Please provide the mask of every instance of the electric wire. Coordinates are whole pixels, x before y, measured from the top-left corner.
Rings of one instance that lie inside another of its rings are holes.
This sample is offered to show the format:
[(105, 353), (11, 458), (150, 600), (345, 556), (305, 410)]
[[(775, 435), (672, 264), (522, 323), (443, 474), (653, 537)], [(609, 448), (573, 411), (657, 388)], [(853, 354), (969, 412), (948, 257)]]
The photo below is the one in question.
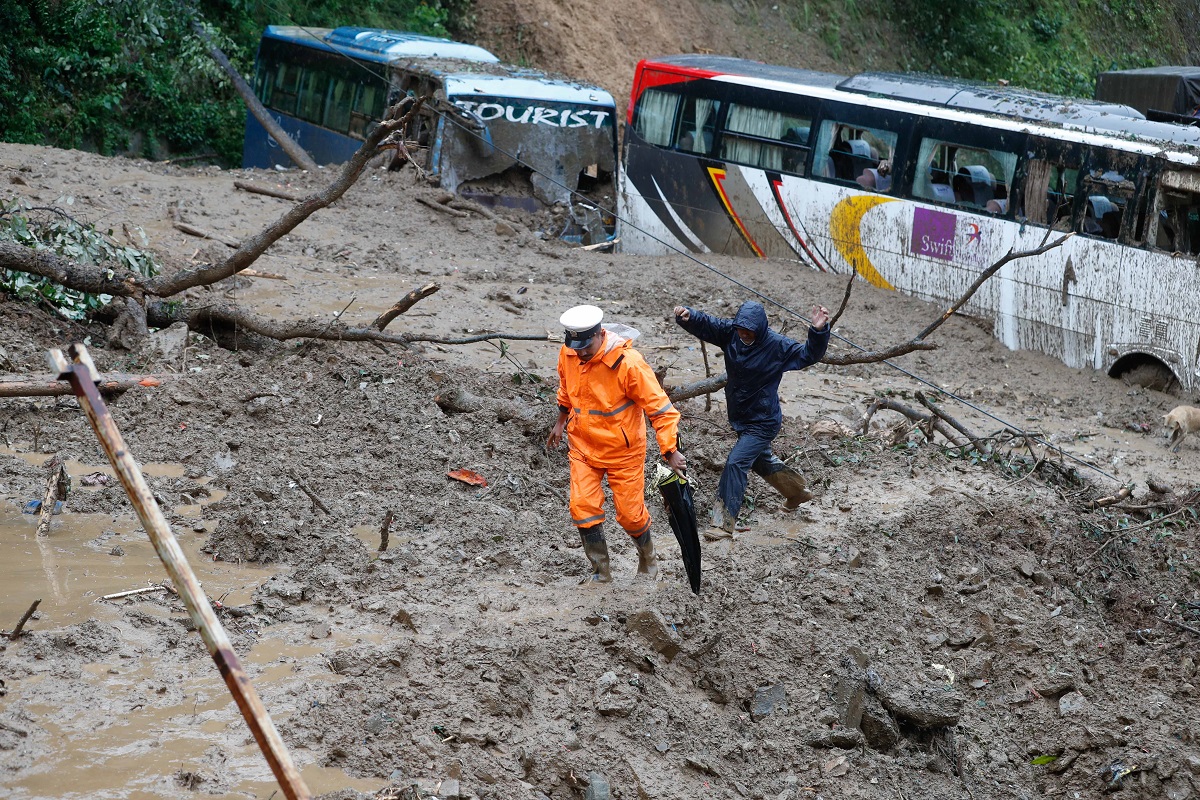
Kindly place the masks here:
[[(454, 116), (436, 108), (428, 107), (431, 112), (450, 122), (469, 134), (487, 143), (496, 151), (520, 165), (537, 173), (554, 185), (614, 218), (618, 222), (648, 237), (669, 250), (681, 255), (726, 281), (752, 294), (765, 302), (802, 321), (811, 324), (811, 320), (800, 312), (726, 273), (686, 250), (621, 217), (615, 209), (604, 208), (585, 195), (561, 182), (514, 154), (487, 140), (480, 134)], [(1030, 433), (959, 395), (889, 360), (880, 360), (883, 364), (921, 384), (1000, 424), (1019, 437), (1035, 442), (1081, 466), (1096, 472), (1119, 485), (1124, 483), (1100, 467), (1073, 454), (1035, 434)], [(290, 14), (284, 13), (290, 21), (322, 44), (374, 77), (387, 82), (387, 76), (377, 72), (342, 49), (323, 40), (308, 28), (296, 22)], [(866, 355), (870, 350), (831, 330), (831, 337)]]

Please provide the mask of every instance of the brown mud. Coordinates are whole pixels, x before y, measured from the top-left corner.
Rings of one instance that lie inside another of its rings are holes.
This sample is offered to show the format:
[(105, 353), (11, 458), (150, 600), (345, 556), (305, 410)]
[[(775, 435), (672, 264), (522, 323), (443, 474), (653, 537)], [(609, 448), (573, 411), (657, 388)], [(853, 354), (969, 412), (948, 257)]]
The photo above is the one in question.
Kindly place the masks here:
[[(68, 323), (39, 308), (0, 299), (0, 373), (41, 373), (45, 348), (87, 339), (101, 370), (174, 372), (157, 387), (137, 387), (110, 404), (135, 457), (147, 466), (150, 482), (311, 788), (341, 795), (417, 785), (421, 797), (578, 798), (595, 772), (622, 798), (946, 798), (1098, 797), (1110, 788), (1135, 797), (1191, 798), (1200, 786), (1194, 634), (1165, 620), (1200, 628), (1195, 520), (1186, 512), (1149, 525), (1145, 509), (1085, 511), (1086, 501), (1133, 482), (1132, 506), (1154, 503), (1147, 480), (1172, 484), (1177, 499), (1194, 489), (1200, 442), (1167, 451), (1160, 418), (1180, 400), (999, 345), (977, 321), (956, 317), (934, 335), (940, 349), (899, 359), (904, 367), (1109, 473), (1040, 469), (1022, 446), (988, 461), (953, 458), (882, 411), (868, 436), (820, 436), (816, 422), (852, 425), (876, 393), (908, 398), (921, 385), (881, 364), (791, 373), (780, 390), (788, 420), (775, 448), (808, 475), (818, 496), (800, 517), (786, 514), (771, 488), (751, 478), (748, 534), (704, 545), (703, 594), (692, 596), (662, 512), (653, 524), (663, 566), (657, 583), (633, 581), (637, 558), (629, 543), (610, 535), (616, 583), (598, 590), (577, 586), (588, 567), (567, 516), (567, 457), (542, 446), (554, 414), (556, 344), (535, 342), (457, 347), (237, 340), (233, 350), (193, 333), (182, 352), (110, 350), (103, 325)], [(75, 482), (100, 467), (103, 456), (73, 398), (0, 401), (0, 625), (11, 628), (34, 597), (44, 602), (21, 638), (0, 650), (0, 785), (10, 798), (268, 796), (275, 788), (180, 601), (165, 591), (98, 603), (96, 597), (164, 579), (119, 487), (76, 488), (43, 542), (20, 507), (41, 495), (49, 455), (70, 458)], [(641, 258), (575, 251), (542, 231), (543, 220), (505, 213), (505, 222), (447, 217), (412, 202), (409, 176), (375, 169), (253, 265), (287, 281), (237, 277), (189, 298), (231, 298), (278, 319), (310, 316), (365, 324), (417, 285), (442, 285), (389, 328), (453, 336), (488, 330), (528, 334), (553, 330), (563, 308), (588, 301), (643, 332), (637, 346), (676, 386), (704, 376), (699, 347), (667, 319), (678, 302), (730, 314), (746, 293), (685, 258)], [(171, 269), (224, 251), (171, 228), (169, 205), (193, 224), (236, 239), (282, 214), (285, 202), (234, 190), (234, 178), (312, 190), (325, 176), (187, 168), (0, 144), (7, 190), (115, 230), (140, 227)], [(906, 340), (939, 314), (937, 307), (858, 284), (837, 333), (868, 348)], [(787, 263), (712, 259), (714, 267), (793, 308), (839, 303), (845, 280)], [(731, 440), (721, 396), (683, 402), (685, 444), (705, 510)], [(541, 422), (525, 427), (488, 411), (446, 415), (433, 397), (449, 387), (527, 405)], [(992, 434), (1004, 425), (949, 403), (947, 408), (978, 432)], [(486, 476), (486, 489), (447, 479), (460, 466)], [(379, 524), (394, 511), (388, 550), (377, 552)], [(859, 708), (863, 733), (836, 725)], [(296, 484), (298, 478), (330, 509), (325, 515)]]

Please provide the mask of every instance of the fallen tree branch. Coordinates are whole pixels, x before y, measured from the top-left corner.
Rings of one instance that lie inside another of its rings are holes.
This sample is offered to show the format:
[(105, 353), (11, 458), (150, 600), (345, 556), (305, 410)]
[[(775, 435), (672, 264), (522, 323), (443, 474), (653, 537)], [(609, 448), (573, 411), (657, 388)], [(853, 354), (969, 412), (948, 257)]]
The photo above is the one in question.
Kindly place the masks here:
[[(7, 375), (0, 375), (0, 398), (11, 397), (61, 396), (73, 393), (70, 387), (52, 375), (24, 377)], [(102, 394), (119, 394), (139, 385), (151, 387), (159, 385), (162, 381), (180, 377), (176, 375), (163, 374), (147, 375), (134, 375), (117, 373), (106, 375), (97, 387)]]
[(459, 218), (466, 218), (470, 215), (467, 212), (452, 208), (448, 205), (440, 203), (423, 196), (418, 195), (414, 199), (419, 203), (437, 211)]
[(156, 300), (147, 304), (148, 319), (151, 325), (161, 328), (180, 321), (185, 322), (190, 329), (212, 336), (218, 331), (238, 330), (257, 334), (281, 341), (304, 338), (334, 341), (373, 341), (404, 345), (420, 342), (439, 344), (458, 345), (494, 340), (527, 341), (556, 341), (553, 334), (486, 333), (462, 337), (453, 337), (408, 333), (389, 333), (370, 327), (351, 327), (341, 323), (332, 324), (318, 320), (278, 321), (245, 311), (235, 306), (219, 303), (196, 307)]
[(291, 160), (302, 169), (315, 172), (318, 168), (311, 157), (276, 121), (257, 98), (253, 91), (209, 35), (206, 28), (197, 20), (192, 20), (192, 29), (207, 49), (209, 55), (224, 71), (252, 114)]
[(436, 292), (440, 289), (440, 284), (430, 283), (418, 289), (415, 289), (376, 318), (370, 326), (379, 331), (383, 331), (396, 317), (405, 313), (416, 303)]
[(939, 433), (954, 446), (960, 448), (969, 446), (969, 442), (960, 440), (952, 429), (940, 418), (932, 414), (927, 414), (891, 398), (877, 398), (874, 403), (878, 405), (876, 410), (883, 409), (894, 411), (923, 426), (930, 427)]
[(963, 295), (943, 313), (941, 317), (935, 321), (914, 337), (914, 341), (921, 341), (931, 334), (964, 305), (985, 282), (1009, 262), (1020, 259), (1040, 255), (1060, 246), (1075, 234), (1071, 232), (1047, 244), (1043, 241), (1043, 245), (1033, 250), (1021, 251), (1010, 250), (1006, 255), (982, 272)]
[(100, 599), (105, 600), (111, 600), (160, 591), (169, 591), (165, 585), (159, 584), (115, 593), (102, 596)]
[(925, 351), (937, 349), (938, 345), (934, 343), (913, 341), (896, 345), (877, 351), (853, 353), (845, 355), (826, 355), (820, 363), (835, 366), (844, 366), (869, 363), (877, 363), (916, 351)]
[(851, 294), (853, 286), (857, 276), (856, 273), (851, 275), (847, 283), (842, 301), (839, 307), (833, 316), (829, 319), (829, 328), (832, 329), (839, 319), (847, 307)]
[(172, 224), (174, 228), (180, 231), (199, 238), (215, 241), (233, 249), (238, 249), (240, 245), (238, 241), (213, 232), (205, 230), (184, 222), (177, 221)]
[(288, 475), (294, 483), (305, 493), (314, 504), (318, 508), (327, 515), (332, 516), (332, 512), (328, 508), (322, 501), (299, 477), (294, 474)]
[[(376, 147), (391, 132), (403, 128), (420, 109), (424, 100), (407, 97), (387, 111), (383, 120), (373, 128), (360, 148), (343, 167), (337, 178), (323, 189), (308, 196), (259, 233), (246, 238), (228, 258), (215, 264), (204, 264), (165, 275), (146, 277), (124, 268), (116, 269), (107, 264), (86, 265), (47, 251), (38, 251), (14, 242), (0, 242), (0, 268), (46, 277), (65, 287), (92, 294), (107, 294), (119, 297), (129, 297), (141, 302), (147, 297), (169, 297), (190, 288), (212, 284), (236, 274), (252, 264), (271, 246), (315, 212), (335, 202), (356, 182), (362, 171), (377, 152)], [(177, 220), (177, 225), (187, 225)]]
[[(1132, 484), (1123, 487), (1113, 495), (1095, 499), (1088, 504), (1089, 509), (1098, 509), (1113, 505), (1122, 501), (1130, 496), (1133, 488)], [(1165, 518), (1164, 517), (1145, 524), (1151, 524)], [(1125, 530), (1131, 530), (1134, 528), (1129, 528)]]
[(247, 192), (269, 196), (294, 202), (298, 202), (302, 200), (301, 196), (292, 193), (246, 181), (235, 180), (233, 185), (237, 188)]
[(11, 640), (16, 640), (21, 634), (25, 625), (35, 612), (41, 601), (40, 597), (34, 601), (21, 618), (14, 629), (7, 637)]
[(47, 534), (57, 503), (60, 498), (65, 502), (68, 493), (70, 489), (70, 478), (63, 463), (56, 458), (49, 462), (50, 473), (48, 477), (45, 491), (41, 505), (35, 535), (41, 537)]
[(990, 454), (990, 448), (981, 443), (980, 438), (969, 430), (963, 424), (943, 410), (938, 407), (927, 397), (923, 391), (917, 390), (914, 395), (920, 403), (932, 413), (944, 421), (964, 436), (976, 449), (985, 454)]
[(668, 393), (669, 398), (673, 403), (699, 396), (713, 393), (722, 389), (727, 385), (728, 381), (727, 373), (723, 372), (718, 375), (709, 377), (675, 389)]

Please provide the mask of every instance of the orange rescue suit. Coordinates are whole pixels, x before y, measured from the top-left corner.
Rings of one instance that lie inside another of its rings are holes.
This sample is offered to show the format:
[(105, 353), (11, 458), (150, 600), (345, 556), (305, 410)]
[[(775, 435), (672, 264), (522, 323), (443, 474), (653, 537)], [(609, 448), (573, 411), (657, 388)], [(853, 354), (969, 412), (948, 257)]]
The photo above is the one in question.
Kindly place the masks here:
[(644, 470), (646, 447), (646, 416), (654, 427), (660, 451), (664, 455), (677, 450), (680, 415), (664, 392), (649, 365), (630, 342), (608, 331), (601, 331), (605, 339), (598, 354), (583, 363), (573, 349), (561, 347), (557, 368), (560, 381), (557, 397), (558, 406), (570, 414), (566, 430), (571, 458), (571, 517), (577, 527), (586, 528), (604, 522), (600, 477), (607, 475), (619, 523), (630, 535), (638, 536), (650, 527), (650, 517), (644, 502)]

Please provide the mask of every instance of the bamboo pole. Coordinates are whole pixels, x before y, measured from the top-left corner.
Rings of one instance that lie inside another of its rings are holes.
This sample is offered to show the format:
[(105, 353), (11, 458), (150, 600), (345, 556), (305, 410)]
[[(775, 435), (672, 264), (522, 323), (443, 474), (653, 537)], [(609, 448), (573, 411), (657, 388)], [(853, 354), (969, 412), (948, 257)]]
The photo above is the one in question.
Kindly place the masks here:
[(51, 351), (50, 358), (60, 368), (60, 375), (69, 381), (96, 434), (168, 573), (182, 597), (192, 619), (284, 793), (288, 800), (310, 800), (311, 794), (291, 759), (289, 752), (233, 650), (229, 639), (202, 590), (198, 581), (96, 387), (97, 377), (91, 359), (83, 345), (71, 345), (71, 364), (66, 364), (60, 351)]

